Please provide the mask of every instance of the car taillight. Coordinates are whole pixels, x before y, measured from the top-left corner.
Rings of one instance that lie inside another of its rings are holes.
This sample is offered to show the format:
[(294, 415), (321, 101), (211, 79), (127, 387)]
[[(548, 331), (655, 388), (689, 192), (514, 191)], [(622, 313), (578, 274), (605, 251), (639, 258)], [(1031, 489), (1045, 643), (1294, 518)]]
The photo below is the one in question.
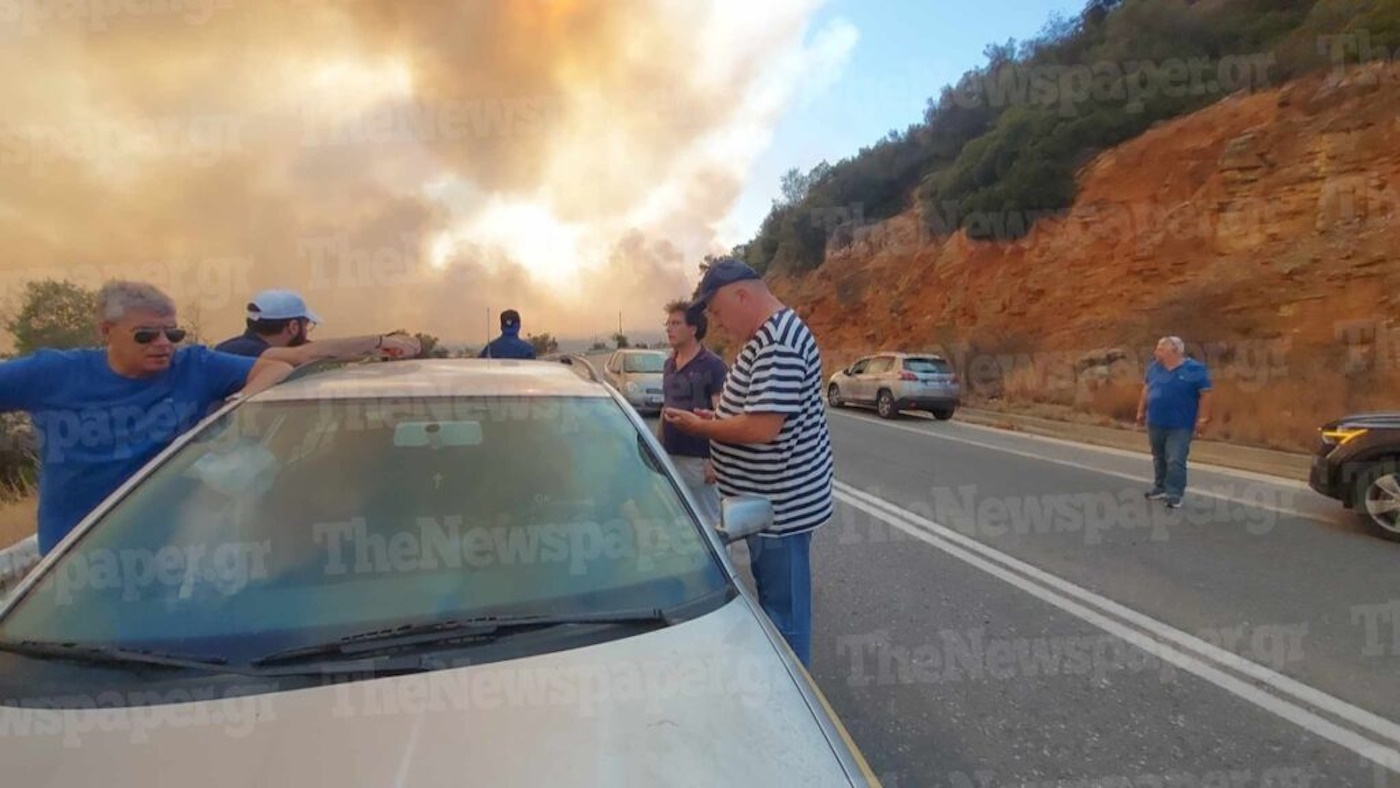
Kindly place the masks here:
[(906, 371), (902, 371), (900, 375), (900, 380), (905, 381), (917, 381), (918, 377), (914, 373)]

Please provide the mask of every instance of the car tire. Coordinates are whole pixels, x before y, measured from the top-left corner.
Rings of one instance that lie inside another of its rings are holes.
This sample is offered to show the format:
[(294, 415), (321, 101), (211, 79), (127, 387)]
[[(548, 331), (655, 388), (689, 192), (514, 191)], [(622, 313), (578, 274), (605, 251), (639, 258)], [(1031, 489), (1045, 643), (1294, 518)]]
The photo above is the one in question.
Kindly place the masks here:
[(843, 402), (840, 396), (840, 392), (839, 387), (835, 384), (830, 384), (828, 391), (828, 403), (831, 408), (839, 408), (843, 407)]
[(892, 393), (886, 389), (881, 389), (877, 396), (876, 403), (877, 414), (882, 418), (887, 419), (896, 419), (899, 415), (899, 411), (895, 403)]
[(1400, 541), (1400, 460), (1391, 459), (1373, 463), (1363, 469), (1357, 478), (1352, 499), (1357, 512), (1377, 535), (1393, 541)]
[(949, 420), (953, 417), (955, 410), (953, 409), (940, 409), (932, 411), (935, 418), (940, 421), (945, 421)]

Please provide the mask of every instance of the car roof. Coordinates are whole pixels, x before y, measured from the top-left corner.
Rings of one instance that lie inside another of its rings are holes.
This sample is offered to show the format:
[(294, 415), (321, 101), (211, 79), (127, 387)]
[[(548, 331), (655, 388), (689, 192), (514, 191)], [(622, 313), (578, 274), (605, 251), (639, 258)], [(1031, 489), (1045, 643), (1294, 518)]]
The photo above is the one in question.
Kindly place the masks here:
[(863, 358), (892, 357), (899, 359), (908, 359), (912, 358), (919, 359), (948, 360), (943, 355), (936, 353), (900, 352), (887, 351), (885, 352), (875, 352), (862, 357)]
[(587, 380), (571, 365), (537, 360), (425, 359), (351, 365), (290, 380), (257, 395), (253, 399), (260, 402), (361, 398), (484, 396), (578, 397), (608, 398), (610, 394), (600, 383)]

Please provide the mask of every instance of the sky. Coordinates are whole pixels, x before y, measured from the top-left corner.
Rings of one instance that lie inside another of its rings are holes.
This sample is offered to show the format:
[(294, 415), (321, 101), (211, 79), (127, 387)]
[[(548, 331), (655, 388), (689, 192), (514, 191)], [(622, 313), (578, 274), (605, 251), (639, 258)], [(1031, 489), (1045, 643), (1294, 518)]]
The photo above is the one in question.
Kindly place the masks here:
[(299, 290), (324, 319), (319, 337), (406, 329), (479, 346), (505, 307), (522, 312), (525, 331), (564, 338), (607, 337), (620, 322), (632, 336), (659, 338), (660, 304), (692, 292), (700, 258), (752, 237), (788, 167), (835, 161), (920, 118), (926, 98), (979, 62), (986, 43), (1034, 35), (1053, 11), (1075, 12), (1080, 1), (987, 0), (957, 9), (952, 2), (829, 0), (467, 0), (463, 2), (191, 0), (179, 3), (0, 3), (0, 294), (0, 309), (12, 308), (26, 281), (55, 277), (95, 288), (109, 278), (139, 279), (161, 286), (178, 302), (182, 320), (216, 341), (242, 330), (243, 306), (254, 292), (275, 286)]
[(831, 0), (812, 15), (813, 36), (836, 30), (850, 43), (835, 79), (801, 90), (774, 130), (770, 145), (751, 167), (744, 191), (722, 224), (721, 241), (731, 247), (752, 238), (779, 192), (779, 179), (793, 166), (805, 172), (823, 160), (834, 163), (879, 140), (888, 132), (921, 121), (927, 100), (971, 68), (984, 64), (983, 49), (989, 43), (1032, 38), (1055, 12), (1071, 18), (1081, 10), (1085, 0), (983, 0), (973, 3), (955, 3), (942, 0)]

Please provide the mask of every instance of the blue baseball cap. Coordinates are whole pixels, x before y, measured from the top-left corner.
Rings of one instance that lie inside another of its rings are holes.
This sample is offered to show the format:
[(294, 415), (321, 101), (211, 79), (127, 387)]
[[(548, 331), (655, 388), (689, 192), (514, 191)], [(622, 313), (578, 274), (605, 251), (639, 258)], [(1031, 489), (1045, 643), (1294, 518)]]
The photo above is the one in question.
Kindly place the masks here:
[(321, 323), (319, 316), (309, 309), (301, 296), (293, 291), (275, 289), (261, 292), (254, 296), (248, 305), (247, 316), (249, 320), (281, 320), (303, 318), (317, 324)]
[(708, 302), (719, 289), (727, 285), (746, 280), (760, 280), (761, 276), (751, 267), (736, 258), (726, 258), (710, 264), (693, 296), (692, 301), (687, 311), (690, 316), (702, 313)]

